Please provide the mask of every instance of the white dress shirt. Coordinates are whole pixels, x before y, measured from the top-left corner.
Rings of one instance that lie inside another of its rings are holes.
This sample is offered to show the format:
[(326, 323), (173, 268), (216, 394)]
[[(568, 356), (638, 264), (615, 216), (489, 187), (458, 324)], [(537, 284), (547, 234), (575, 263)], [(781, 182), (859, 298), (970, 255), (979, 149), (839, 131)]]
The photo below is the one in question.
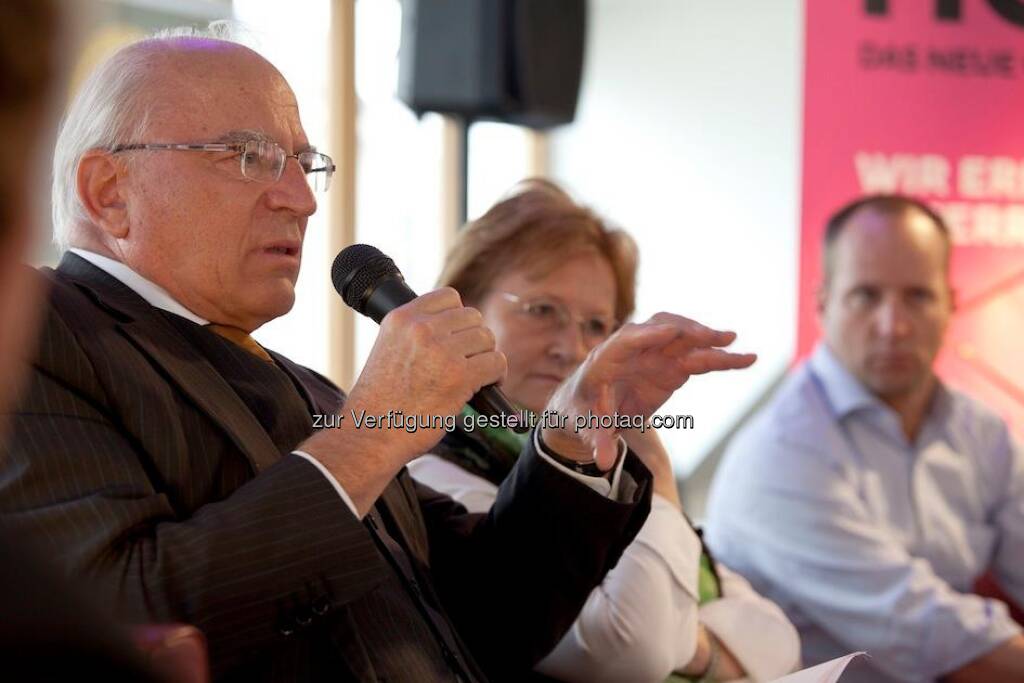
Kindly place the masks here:
[(717, 474), (709, 497), (707, 539), (717, 556), (741, 572), (785, 610), (801, 632), (805, 663), (814, 665), (852, 651), (865, 650), (870, 655), (860, 673), (849, 671), (843, 681), (929, 683), (981, 656), (1021, 631), (1002, 603), (970, 593), (978, 576), (991, 570), (1006, 592), (1017, 601), (1024, 601), (1024, 456), (1000, 419), (969, 398), (940, 386), (915, 442), (908, 442), (896, 413), (868, 392), (822, 344), (809, 361), (789, 378), (769, 404), (735, 437)]
[[(166, 290), (134, 271), (123, 263), (97, 253), (78, 248), (71, 248), (71, 252), (79, 256), (118, 280), (153, 306), (187, 319), (199, 325), (206, 325), (210, 322), (197, 315), (176, 301)], [(617, 466), (610, 479), (582, 475), (554, 461), (542, 448), (535, 432), (534, 437), (534, 445), (541, 458), (557, 469), (574, 478), (606, 497), (618, 498), (618, 490), (624, 458), (620, 457)], [(293, 454), (303, 458), (312, 464), (330, 483), (347, 506), (356, 517), (360, 516), (352, 500), (342, 486), (324, 465), (310, 454), (296, 449)], [(625, 449), (624, 442), (620, 439), (620, 452)]]
[[(564, 681), (598, 683), (616, 681), (638, 683), (663, 681), (672, 671), (685, 667), (695, 654), (699, 621), (725, 644), (747, 671), (750, 681), (768, 681), (792, 671), (799, 662), (798, 634), (778, 607), (756, 594), (745, 580), (719, 563), (722, 597), (699, 607), (698, 584), (701, 542), (681, 512), (659, 494), (654, 496), (650, 515), (617, 564), (590, 595), (577, 619), (555, 649), (536, 666), (541, 673)], [(454, 498), (472, 511), (486, 512), (496, 500), (497, 486), (436, 455), (424, 455), (408, 465), (415, 479)]]

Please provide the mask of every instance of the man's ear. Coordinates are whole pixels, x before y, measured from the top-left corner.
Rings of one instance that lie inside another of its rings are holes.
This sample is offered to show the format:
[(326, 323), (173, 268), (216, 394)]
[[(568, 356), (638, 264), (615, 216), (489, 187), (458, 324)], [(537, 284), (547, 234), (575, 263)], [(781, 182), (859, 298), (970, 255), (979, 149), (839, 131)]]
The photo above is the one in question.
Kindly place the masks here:
[(816, 292), (816, 313), (820, 319), (824, 314), (826, 304), (828, 296), (828, 289), (826, 283), (821, 283)]
[(112, 237), (121, 239), (127, 236), (129, 228), (126, 200), (123, 195), (124, 166), (108, 152), (101, 150), (88, 150), (81, 158), (78, 165), (76, 180), (76, 187), (79, 198), (91, 221)]

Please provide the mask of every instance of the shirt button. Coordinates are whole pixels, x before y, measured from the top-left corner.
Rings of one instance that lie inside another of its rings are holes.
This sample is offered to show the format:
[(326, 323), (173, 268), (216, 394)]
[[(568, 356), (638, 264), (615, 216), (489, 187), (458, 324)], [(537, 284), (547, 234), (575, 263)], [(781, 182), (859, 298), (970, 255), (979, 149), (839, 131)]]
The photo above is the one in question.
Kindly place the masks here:
[(319, 616), (324, 616), (331, 610), (331, 606), (330, 602), (326, 596), (322, 596), (314, 601), (311, 608), (314, 615)]

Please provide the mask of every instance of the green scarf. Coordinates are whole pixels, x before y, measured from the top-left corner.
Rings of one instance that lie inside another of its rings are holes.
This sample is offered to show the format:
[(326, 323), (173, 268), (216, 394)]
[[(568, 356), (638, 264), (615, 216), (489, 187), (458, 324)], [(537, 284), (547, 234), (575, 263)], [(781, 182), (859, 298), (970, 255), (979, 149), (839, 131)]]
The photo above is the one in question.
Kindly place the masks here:
[[(529, 432), (521, 434), (515, 432), (510, 429), (486, 425), (482, 427), (475, 427), (474, 431), (483, 435), (493, 444), (516, 458), (529, 439)], [(465, 405), (460, 414), (460, 424), (464, 425), (475, 420), (480, 414), (469, 405)]]
[(721, 591), (719, 583), (711, 564), (710, 556), (704, 551), (701, 556), (700, 562), (698, 582), (698, 590), (699, 604), (702, 605), (721, 597)]
[[(698, 590), (699, 604), (702, 605), (721, 597), (721, 591), (718, 579), (712, 568), (710, 556), (704, 551), (700, 559), (698, 579)], [(699, 679), (691, 677), (673, 674), (666, 679), (666, 683), (691, 683)]]

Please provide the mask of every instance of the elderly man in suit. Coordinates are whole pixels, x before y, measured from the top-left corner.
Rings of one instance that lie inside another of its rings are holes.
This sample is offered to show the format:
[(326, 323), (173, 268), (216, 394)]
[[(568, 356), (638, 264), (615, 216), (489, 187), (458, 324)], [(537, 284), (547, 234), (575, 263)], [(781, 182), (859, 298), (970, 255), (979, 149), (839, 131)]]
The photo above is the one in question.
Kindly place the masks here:
[[(70, 573), (89, 580), (125, 612), (150, 620), (177, 619), (199, 625), (209, 638), (212, 671), (218, 679), (436, 681), (517, 678), (553, 646), (641, 524), (649, 506), (649, 477), (612, 430), (537, 429), (489, 515), (468, 515), (459, 504), (411, 481), (403, 465), (438, 442), (440, 430), (358, 430), (351, 420), (314, 433), (312, 415), (353, 411), (452, 416), (479, 387), (500, 380), (506, 367), (479, 315), (448, 288), (429, 293), (388, 315), (361, 375), (347, 398), (325, 378), (257, 345), (247, 333), (290, 310), (307, 217), (317, 208), (311, 186), (325, 187), (334, 167), (306, 138), (289, 85), (269, 63), (242, 45), (206, 36), (164, 36), (123, 48), (86, 82), (66, 116), (55, 156), (54, 215), (58, 241), (69, 249), (56, 271), (44, 271), (53, 288), (27, 397), (12, 417), (13, 437), (0, 467), (0, 509), (44, 540)], [(747, 365), (753, 358), (723, 351), (733, 336), (661, 313), (646, 324), (625, 326), (568, 380), (548, 406), (567, 415), (652, 412), (693, 373)], [(580, 474), (585, 461), (596, 461), (598, 474)]]

